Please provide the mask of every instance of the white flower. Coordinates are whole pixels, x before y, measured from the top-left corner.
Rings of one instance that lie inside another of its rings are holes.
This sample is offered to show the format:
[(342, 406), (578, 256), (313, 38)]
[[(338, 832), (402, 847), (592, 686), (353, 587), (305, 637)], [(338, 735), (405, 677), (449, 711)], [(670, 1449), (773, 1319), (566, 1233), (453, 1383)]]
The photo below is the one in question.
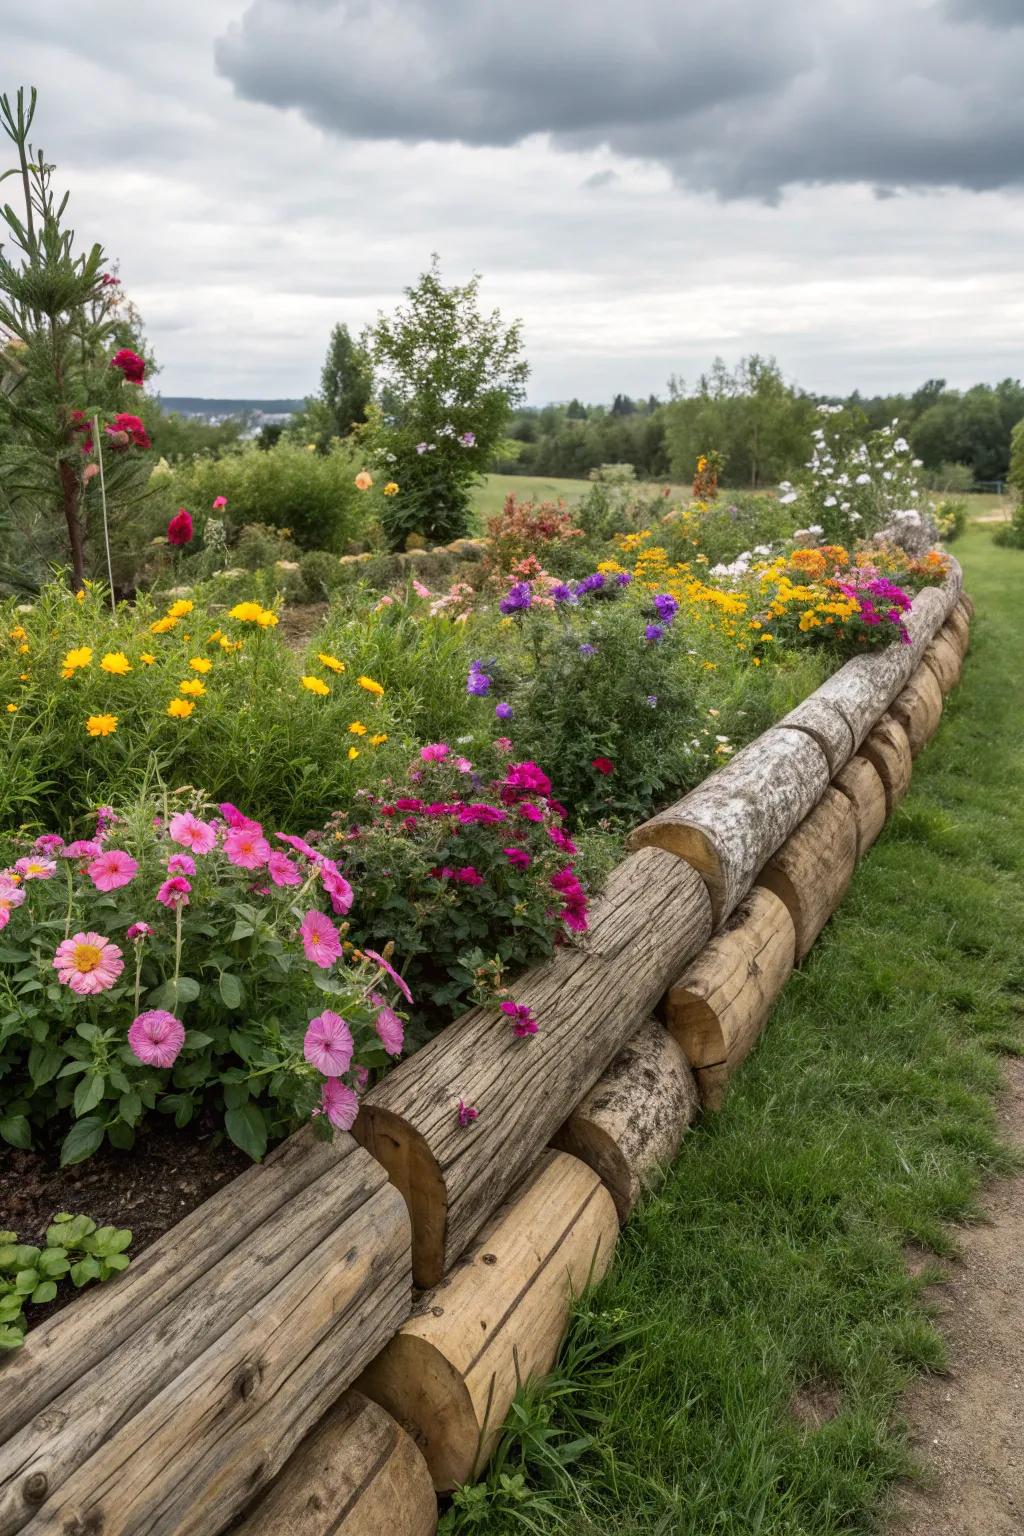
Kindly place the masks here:
[(831, 507), (837, 505), (837, 499), (834, 495), (830, 495), (824, 499), (824, 506)]
[(919, 468), (923, 467), (923, 460), (919, 459), (912, 459), (912, 468)]
[(895, 440), (893, 447), (894, 451), (898, 453), (905, 453), (909, 451), (909, 444), (904, 438), (900, 437)]
[(870, 475), (866, 473), (862, 473), (855, 478), (855, 484), (860, 485), (869, 484), (871, 479)]
[(861, 516), (862, 515), (855, 511), (849, 512), (849, 517), (851, 522), (858, 522), (862, 520)]
[(797, 499), (797, 492), (794, 490), (788, 492), (779, 498), (782, 504), (789, 504), (793, 502)]

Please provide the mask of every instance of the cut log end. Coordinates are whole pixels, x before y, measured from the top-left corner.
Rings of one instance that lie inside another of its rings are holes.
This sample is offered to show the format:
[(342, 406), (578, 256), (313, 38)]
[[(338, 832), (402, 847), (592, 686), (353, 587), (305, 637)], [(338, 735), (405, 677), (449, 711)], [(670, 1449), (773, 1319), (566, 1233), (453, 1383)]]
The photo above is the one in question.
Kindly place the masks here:
[(796, 938), (796, 958), (799, 963), (806, 958), (823, 927), (840, 903), (855, 867), (857, 852), (856, 824), (850, 802), (840, 791), (830, 786), (817, 806), (775, 855), (758, 877), (758, 882), (776, 894), (786, 907), (792, 920)]
[(425, 1138), (408, 1121), (380, 1106), (363, 1100), (351, 1134), (386, 1171), (389, 1179), (406, 1201), (412, 1229), (412, 1269), (417, 1285), (436, 1285), (443, 1273), (446, 1232), (447, 1200), (444, 1180), (437, 1162)]
[(890, 712), (906, 732), (912, 756), (916, 757), (932, 738), (940, 723), (943, 707), (943, 694), (932, 668), (922, 664), (917, 669), (906, 687), (892, 704)]
[(698, 827), (666, 821), (654, 820), (637, 829), (628, 836), (627, 845), (631, 851), (646, 847), (660, 848), (685, 861), (700, 874), (706, 884), (716, 915), (724, 897), (725, 881), (717, 851), (705, 833)]
[(873, 766), (881, 779), (885, 793), (887, 814), (891, 814), (896, 805), (903, 799), (909, 787), (912, 771), (912, 758), (908, 738), (902, 726), (891, 715), (885, 714), (864, 742), (860, 752)]
[(881, 778), (872, 763), (859, 753), (835, 777), (834, 786), (850, 800), (854, 816), (857, 840), (857, 859), (862, 858), (877, 838), (885, 824), (887, 813), (886, 793)]

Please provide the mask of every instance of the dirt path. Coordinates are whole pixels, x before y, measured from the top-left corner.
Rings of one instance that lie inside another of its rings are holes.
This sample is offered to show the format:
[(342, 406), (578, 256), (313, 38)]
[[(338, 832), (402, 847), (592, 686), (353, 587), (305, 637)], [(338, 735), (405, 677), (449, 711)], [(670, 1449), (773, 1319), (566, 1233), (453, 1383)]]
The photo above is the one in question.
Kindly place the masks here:
[[(897, 1502), (892, 1536), (1020, 1536), (1024, 1529), (1024, 1177), (1023, 1173), (994, 1185), (983, 1202), (991, 1223), (962, 1232), (962, 1259), (949, 1267), (949, 1283), (935, 1289), (940, 1324), (948, 1344), (950, 1375), (923, 1380), (910, 1394), (906, 1406), (917, 1454), (934, 1474), (929, 1487), (903, 1487)], [(1006, 1138), (1024, 1152), (1024, 1061), (1009, 1060), (1006, 1067), (1007, 1091), (1000, 1111)]]

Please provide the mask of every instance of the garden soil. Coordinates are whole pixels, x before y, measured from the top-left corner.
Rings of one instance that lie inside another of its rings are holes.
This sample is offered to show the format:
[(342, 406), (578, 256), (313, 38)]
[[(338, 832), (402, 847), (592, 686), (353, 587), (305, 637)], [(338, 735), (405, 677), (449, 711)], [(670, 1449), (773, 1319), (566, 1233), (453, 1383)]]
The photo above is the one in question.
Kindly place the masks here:
[[(948, 1266), (946, 1280), (930, 1293), (948, 1348), (949, 1374), (926, 1378), (911, 1390), (905, 1405), (916, 1453), (928, 1476), (922, 1485), (901, 1487), (896, 1503), (891, 1536), (1020, 1536), (1024, 1529), (1024, 1173), (992, 1184), (983, 1203), (988, 1221), (960, 1232), (960, 1259)], [(1024, 1155), (1024, 1061), (1009, 1060), (1006, 1067), (1007, 1089), (1000, 1109), (1005, 1139)]]

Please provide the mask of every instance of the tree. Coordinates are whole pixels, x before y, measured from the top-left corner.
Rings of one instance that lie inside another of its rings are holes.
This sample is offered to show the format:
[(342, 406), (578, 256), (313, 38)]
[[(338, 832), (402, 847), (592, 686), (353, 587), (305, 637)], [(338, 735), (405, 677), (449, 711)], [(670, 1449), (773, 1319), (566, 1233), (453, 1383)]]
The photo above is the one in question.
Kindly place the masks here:
[(352, 338), (346, 325), (338, 323), (332, 329), (322, 370), (319, 394), (305, 398), (303, 409), (294, 416), (287, 429), (288, 438), (305, 446), (312, 443), (320, 453), (327, 453), (335, 440), (347, 437), (365, 425), (373, 391), (372, 364), (366, 348)]
[(376, 371), (381, 418), (371, 435), (380, 467), (400, 488), (385, 504), (385, 529), (396, 548), (412, 533), (445, 542), (469, 529), (469, 491), (503, 438), (513, 406), (523, 398), (529, 367), (521, 355), (521, 327), (518, 320), (506, 326), (498, 310), (485, 315), (479, 308), (479, 277), (475, 274), (466, 285), (444, 286), (436, 254), (429, 269), (405, 293), (407, 302), (388, 318), (381, 314), (364, 338)]

